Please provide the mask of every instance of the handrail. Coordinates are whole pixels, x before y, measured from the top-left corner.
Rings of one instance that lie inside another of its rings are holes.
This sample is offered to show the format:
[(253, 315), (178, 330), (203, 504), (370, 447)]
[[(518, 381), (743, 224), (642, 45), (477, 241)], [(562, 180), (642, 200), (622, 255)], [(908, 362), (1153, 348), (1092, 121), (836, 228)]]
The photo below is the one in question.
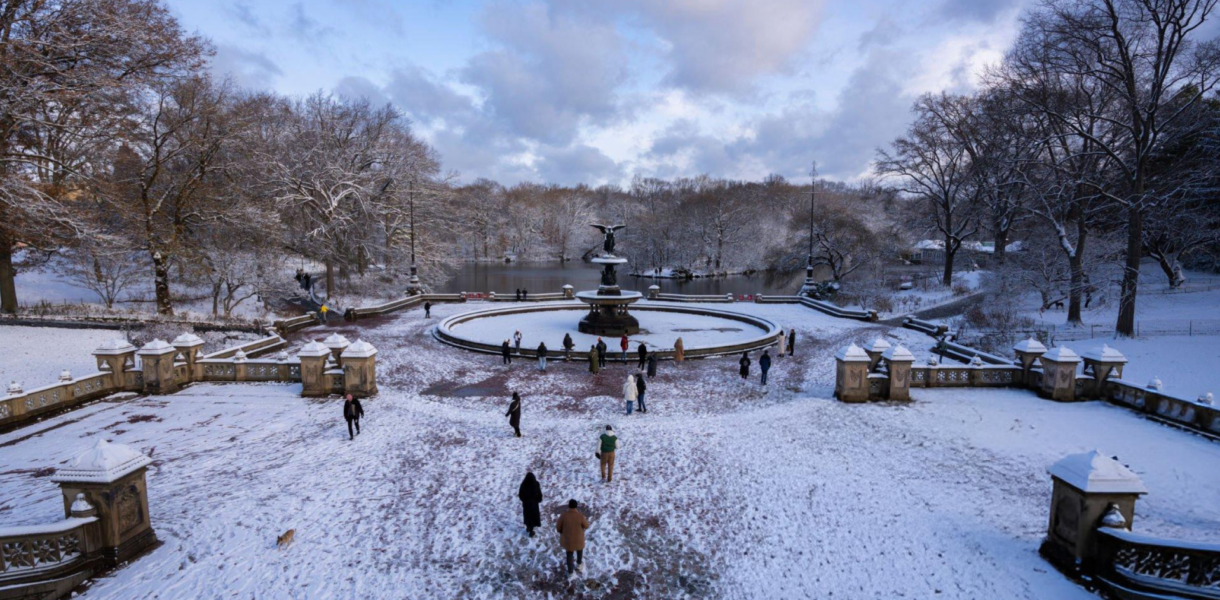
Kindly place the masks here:
[(1101, 579), (1110, 586), (1129, 591), (1166, 594), (1176, 598), (1205, 599), (1220, 599), (1220, 544), (1167, 539), (1116, 529), (1102, 527), (1097, 529)]

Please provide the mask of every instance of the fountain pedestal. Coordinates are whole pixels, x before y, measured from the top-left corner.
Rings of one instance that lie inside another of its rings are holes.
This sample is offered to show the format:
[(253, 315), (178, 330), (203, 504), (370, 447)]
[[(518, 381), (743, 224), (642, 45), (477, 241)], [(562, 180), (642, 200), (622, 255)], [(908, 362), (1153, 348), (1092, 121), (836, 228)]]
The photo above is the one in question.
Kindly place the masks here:
[(592, 262), (603, 265), (602, 280), (597, 292), (583, 291), (574, 295), (577, 299), (590, 306), (590, 312), (578, 323), (578, 330), (582, 333), (601, 336), (614, 337), (625, 335), (633, 335), (639, 332), (639, 324), (636, 318), (629, 314), (627, 306), (640, 300), (643, 296), (638, 292), (622, 291), (617, 284), (616, 266), (627, 263), (627, 259), (611, 256), (593, 258)]

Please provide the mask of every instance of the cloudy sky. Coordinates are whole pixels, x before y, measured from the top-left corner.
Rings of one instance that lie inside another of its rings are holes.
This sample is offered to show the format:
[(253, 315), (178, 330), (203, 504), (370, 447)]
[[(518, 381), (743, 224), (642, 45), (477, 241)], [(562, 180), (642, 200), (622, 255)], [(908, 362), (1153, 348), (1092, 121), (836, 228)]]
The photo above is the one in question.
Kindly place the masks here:
[(441, 153), (445, 169), (458, 172), (464, 182), (484, 176), (509, 184), (525, 180), (559, 183), (627, 183), (635, 175), (669, 177), (702, 174), (756, 180), (772, 172), (803, 180), (815, 159), (824, 177), (852, 181), (868, 174), (875, 149), (905, 130), (913, 97), (927, 91), (971, 89), (984, 65), (997, 61), (1016, 35), (1022, 0), (235, 0), (167, 0), (184, 25), (213, 39), (217, 50), (213, 68), (245, 86), (301, 96), (320, 90), (394, 103)]

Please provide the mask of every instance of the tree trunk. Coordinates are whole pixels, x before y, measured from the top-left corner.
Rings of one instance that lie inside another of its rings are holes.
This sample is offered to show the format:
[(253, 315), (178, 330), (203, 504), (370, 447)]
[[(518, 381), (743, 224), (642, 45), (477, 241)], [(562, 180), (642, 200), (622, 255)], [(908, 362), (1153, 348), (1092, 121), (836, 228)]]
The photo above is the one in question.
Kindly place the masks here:
[(1004, 265), (1006, 254), (1006, 247), (1009, 234), (1009, 230), (998, 222), (994, 229), (994, 242), (995, 246), (993, 254), (994, 260), (994, 267), (998, 269)]
[(212, 309), (211, 313), (213, 316), (217, 316), (219, 312), (219, 305), (221, 290), (221, 282), (218, 281), (212, 285)]
[(173, 309), (169, 283), (169, 266), (168, 259), (158, 251), (154, 250), (152, 253), (152, 257), (154, 268), (154, 280), (155, 296), (158, 314), (169, 316), (173, 316)]
[(1070, 269), (1070, 283), (1067, 322), (1073, 325), (1078, 325), (1082, 323), (1082, 297), (1086, 284), (1084, 274), (1083, 261), (1081, 257), (1081, 249), (1078, 245), (1076, 252), (1068, 257)]
[(4, 230), (0, 227), (0, 312), (11, 314), (15, 314), (17, 310), (17, 299), (15, 285), (15, 270), (13, 266), (12, 255), (13, 243)]
[(947, 241), (944, 254), (945, 258), (944, 263), (944, 267), (942, 279), (942, 284), (946, 287), (951, 287), (952, 285), (953, 267), (956, 250), (950, 251), (950, 246)]
[(1157, 260), (1158, 264), (1166, 275), (1168, 283), (1171, 289), (1176, 289), (1181, 287), (1185, 282), (1185, 277), (1180, 262), (1175, 254), (1164, 252), (1155, 252), (1151, 255)]
[[(1133, 206), (1128, 209), (1128, 221), (1127, 225), (1128, 243), (1121, 287), (1121, 293), (1119, 309), (1115, 330), (1118, 335), (1130, 337), (1135, 335), (1135, 316), (1140, 264), (1143, 250), (1142, 235), (1142, 212), (1138, 206)], [(1142, 185), (1136, 185), (1136, 195), (1142, 193)]]
[(332, 291), (334, 290), (334, 272), (332, 260), (328, 257), (325, 262), (326, 272), (326, 300), (330, 300)]

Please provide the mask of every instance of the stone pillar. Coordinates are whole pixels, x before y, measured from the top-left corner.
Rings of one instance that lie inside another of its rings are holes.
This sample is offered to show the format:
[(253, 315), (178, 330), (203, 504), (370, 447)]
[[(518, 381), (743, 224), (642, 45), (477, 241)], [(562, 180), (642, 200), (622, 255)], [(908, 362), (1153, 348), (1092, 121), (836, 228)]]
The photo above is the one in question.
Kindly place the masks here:
[(1070, 349), (1063, 346), (1059, 346), (1042, 355), (1039, 360), (1043, 369), (1043, 375), (1039, 394), (1057, 401), (1071, 402), (1075, 400), (1076, 372), (1080, 359), (1078, 355)]
[(891, 349), (891, 344), (879, 336), (865, 351), (870, 359), (869, 366), (869, 372), (875, 371), (878, 363), (885, 352)]
[(318, 397), (327, 396), (331, 390), (326, 386), (324, 375), (326, 363), (332, 352), (324, 345), (316, 341), (312, 341), (307, 344), (298, 352), (297, 356), (300, 362), (301, 379), (303, 388), (302, 395), (308, 397)]
[(375, 377), (375, 358), (377, 351), (372, 345), (361, 340), (357, 340), (343, 351), (344, 392), (358, 398), (371, 396), (377, 393), (377, 389)]
[(976, 354), (970, 360), (969, 365), (971, 369), (969, 376), (970, 387), (982, 387), (985, 382), (984, 374), (986, 366), (980, 356)]
[(903, 346), (900, 345), (886, 350), (883, 356), (887, 363), (889, 371), (889, 399), (905, 401), (910, 399), (911, 371), (914, 360), (913, 354)]
[(94, 510), (99, 521), (101, 535), (100, 546), (102, 556), (106, 563), (113, 566), (131, 559), (158, 542), (150, 521), (145, 471), (152, 459), (123, 444), (112, 444), (103, 439), (99, 439), (93, 447), (74, 458), (68, 466), (57, 470), (51, 480), (61, 486), (65, 516), (89, 515)]
[(176, 349), (166, 341), (159, 339), (154, 339), (137, 352), (141, 359), (143, 367), (144, 383), (144, 392), (151, 394), (166, 394), (178, 391), (179, 386), (174, 375), (174, 357), (177, 353)]
[(869, 398), (869, 392), (868, 375), (870, 359), (867, 353), (858, 346), (853, 343), (836, 353), (836, 377), (835, 396), (842, 402), (866, 402)]
[(201, 379), (201, 372), (196, 372), (200, 367), (197, 362), (199, 354), (204, 342), (201, 338), (192, 333), (183, 333), (174, 339), (172, 344), (188, 365), (188, 372), (190, 381), (197, 381)]
[(648, 291), (648, 299), (653, 300), (657, 299), (659, 295), (660, 291), (660, 287), (655, 284), (649, 286)]
[(323, 345), (329, 349), (333, 359), (336, 363), (341, 365), (341, 355), (344, 349), (348, 347), (350, 343), (348, 339), (342, 335), (337, 333), (333, 333), (322, 341)]
[(1148, 492), (1140, 479), (1124, 465), (1095, 451), (1068, 456), (1054, 464), (1048, 471), (1052, 478), (1053, 486), (1047, 535), (1040, 548), (1042, 554), (1063, 570), (1073, 574), (1090, 570), (1097, 551), (1095, 530), (1100, 526), (1131, 528), (1137, 497)]
[(1123, 368), (1128, 361), (1122, 353), (1110, 347), (1105, 343), (1099, 348), (1094, 348), (1081, 355), (1087, 370), (1091, 372), (1096, 383), (1094, 393), (1098, 396), (1105, 396), (1105, 382), (1109, 379), (1121, 379)]
[(137, 350), (134, 346), (125, 340), (116, 338), (105, 343), (91, 353), (96, 357), (99, 371), (110, 372), (108, 387), (115, 388), (123, 388), (126, 384), (124, 373), (128, 368), (134, 368), (134, 357)]
[(575, 294), (573, 286), (569, 284), (565, 284), (562, 288), (563, 298), (566, 300), (570, 300), (575, 299)]
[(1030, 379), (1029, 374), (1036, 360), (1048, 350), (1042, 343), (1031, 337), (1014, 345), (1013, 349), (1021, 369), (1021, 383), (1026, 386), (1030, 386)]
[(232, 358), (234, 363), (234, 368), (235, 376), (234, 381), (240, 382), (248, 380), (248, 356), (239, 348)]

